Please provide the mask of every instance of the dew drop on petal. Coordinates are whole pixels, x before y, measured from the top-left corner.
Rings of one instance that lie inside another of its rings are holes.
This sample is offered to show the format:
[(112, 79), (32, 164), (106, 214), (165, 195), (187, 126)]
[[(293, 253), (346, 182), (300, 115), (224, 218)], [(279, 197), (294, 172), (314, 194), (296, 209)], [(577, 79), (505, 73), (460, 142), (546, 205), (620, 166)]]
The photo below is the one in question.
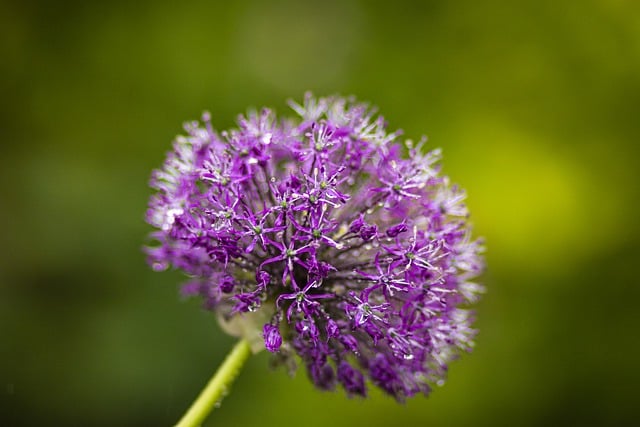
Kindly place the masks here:
[(164, 262), (161, 262), (157, 261), (152, 263), (152, 269), (155, 271), (163, 271), (167, 269), (168, 268), (168, 264)]

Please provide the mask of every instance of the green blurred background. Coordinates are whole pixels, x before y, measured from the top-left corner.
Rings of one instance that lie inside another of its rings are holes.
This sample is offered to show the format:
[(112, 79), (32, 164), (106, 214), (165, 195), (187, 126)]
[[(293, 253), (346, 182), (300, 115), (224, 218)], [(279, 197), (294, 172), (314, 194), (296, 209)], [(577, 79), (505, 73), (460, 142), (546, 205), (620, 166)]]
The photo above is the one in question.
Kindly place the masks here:
[(467, 189), (476, 233), (487, 238), (489, 270), (484, 279), (489, 291), (478, 307), (477, 351), (453, 364), (447, 384), (427, 399), (418, 397), (401, 406), (376, 392), (366, 401), (314, 390), (301, 370), (293, 380), (282, 370), (270, 371), (265, 353), (251, 359), (229, 396), (205, 425), (328, 426), (632, 425), (640, 422), (638, 389), (640, 382), (638, 315), (639, 208), (640, 78), (640, 4), (635, 0), (482, 2), (253, 1), (233, 2), (195, 1), (0, 2), (0, 425), (164, 426), (175, 423), (235, 341), (222, 335), (212, 315), (201, 310), (198, 301), (179, 301), (180, 273), (153, 273), (145, 264), (142, 247), (151, 228), (143, 222), (150, 171), (160, 165), (183, 121), (196, 118), (209, 109), (219, 130), (233, 125), (237, 114), (267, 104), (286, 114), (286, 98), (301, 99), (304, 92), (353, 94), (378, 106), (393, 128), (403, 128), (408, 138), (428, 134), (432, 147), (443, 147), (445, 172)]

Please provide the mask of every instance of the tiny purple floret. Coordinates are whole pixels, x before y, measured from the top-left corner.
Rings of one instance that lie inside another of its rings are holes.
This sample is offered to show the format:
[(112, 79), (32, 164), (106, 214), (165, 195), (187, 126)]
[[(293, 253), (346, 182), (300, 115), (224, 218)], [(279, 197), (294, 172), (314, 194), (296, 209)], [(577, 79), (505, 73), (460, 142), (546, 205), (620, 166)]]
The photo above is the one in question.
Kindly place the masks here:
[(266, 349), (271, 352), (278, 352), (282, 343), (282, 339), (277, 326), (269, 324), (265, 324), (263, 328), (263, 335)]

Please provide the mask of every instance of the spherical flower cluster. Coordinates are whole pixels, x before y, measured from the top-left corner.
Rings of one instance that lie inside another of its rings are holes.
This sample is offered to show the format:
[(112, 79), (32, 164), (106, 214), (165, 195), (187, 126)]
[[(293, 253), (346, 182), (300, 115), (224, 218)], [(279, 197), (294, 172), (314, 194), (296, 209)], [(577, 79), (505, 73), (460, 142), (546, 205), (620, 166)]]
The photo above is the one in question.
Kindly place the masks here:
[(399, 132), (387, 133), (385, 121), (366, 106), (340, 97), (317, 99), (308, 94), (302, 104), (290, 103), (299, 120), (280, 120), (268, 109), (239, 118), (239, 129), (218, 133), (212, 129), (209, 116), (185, 126), (188, 136), (178, 137), (162, 169), (153, 172), (152, 185), (158, 192), (151, 198), (146, 220), (157, 229), (151, 237), (159, 243), (148, 249), (150, 264), (158, 271), (173, 265), (191, 276), (183, 292), (202, 296), (206, 306), (228, 320), (251, 312), (264, 310), (268, 317), (261, 329), (264, 345), (280, 363), (293, 364), (297, 353), (317, 387), (329, 390), (340, 384), (349, 395), (364, 395), (370, 382), (399, 400), (417, 393), (429, 394), (432, 385), (443, 383), (449, 361), (473, 345), (472, 317), (468, 307), (483, 289), (472, 280), (483, 270), (480, 242), (471, 238), (463, 192), (438, 171), (439, 150), (423, 153), (423, 144), (399, 143)]

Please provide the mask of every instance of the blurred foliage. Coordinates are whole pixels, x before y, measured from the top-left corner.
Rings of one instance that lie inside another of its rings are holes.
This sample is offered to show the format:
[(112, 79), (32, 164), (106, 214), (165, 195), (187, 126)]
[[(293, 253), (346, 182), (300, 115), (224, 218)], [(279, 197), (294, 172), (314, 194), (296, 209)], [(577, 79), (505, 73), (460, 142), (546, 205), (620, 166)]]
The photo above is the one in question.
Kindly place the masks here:
[(151, 228), (143, 222), (150, 170), (160, 165), (182, 122), (211, 110), (217, 128), (227, 128), (246, 107), (268, 105), (284, 113), (286, 98), (300, 99), (304, 92), (353, 94), (378, 106), (393, 128), (402, 127), (409, 138), (428, 133), (432, 146), (443, 147), (445, 172), (467, 189), (477, 234), (487, 237), (488, 293), (478, 308), (478, 344), (475, 353), (453, 364), (448, 383), (427, 399), (417, 397), (402, 406), (377, 393), (364, 402), (314, 390), (301, 371), (294, 380), (281, 371), (270, 371), (265, 353), (252, 359), (227, 399), (206, 425), (303, 425), (307, 426), (468, 425), (627, 425), (640, 423), (637, 407), (638, 365), (638, 311), (639, 207), (640, 4), (634, 0), (399, 2), (348, 1), (138, 2), (43, 1), (0, 2), (0, 426), (47, 425), (136, 426), (171, 425), (180, 416), (231, 347), (234, 339), (222, 335), (211, 314), (203, 312), (196, 301), (180, 302), (177, 293), (180, 273), (152, 273), (140, 252)]

